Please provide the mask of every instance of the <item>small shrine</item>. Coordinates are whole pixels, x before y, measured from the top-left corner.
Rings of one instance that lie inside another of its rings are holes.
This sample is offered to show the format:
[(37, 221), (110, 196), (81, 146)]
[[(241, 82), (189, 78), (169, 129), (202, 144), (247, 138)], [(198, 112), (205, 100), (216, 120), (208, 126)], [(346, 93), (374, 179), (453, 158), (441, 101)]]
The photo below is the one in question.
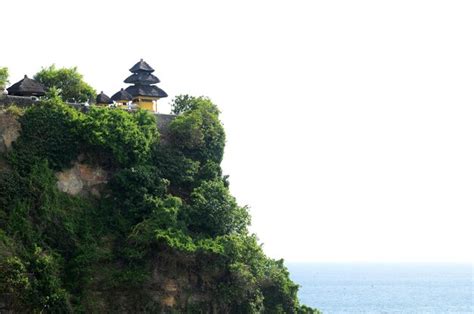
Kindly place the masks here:
[(115, 103), (117, 107), (124, 109), (128, 109), (130, 105), (132, 100), (133, 100), (133, 96), (122, 88), (119, 92), (115, 93), (111, 98), (111, 100)]
[(110, 97), (106, 95), (102, 90), (101, 93), (97, 95), (96, 100), (96, 105), (101, 106), (107, 106), (113, 103), (113, 102)]

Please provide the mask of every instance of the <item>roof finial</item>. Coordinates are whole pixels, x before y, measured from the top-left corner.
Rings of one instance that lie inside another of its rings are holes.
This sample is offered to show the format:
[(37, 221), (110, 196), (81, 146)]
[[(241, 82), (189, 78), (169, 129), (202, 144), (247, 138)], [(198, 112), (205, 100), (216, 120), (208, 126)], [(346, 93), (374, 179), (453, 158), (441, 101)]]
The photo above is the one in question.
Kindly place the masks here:
[(140, 62), (143, 62), (143, 58), (142, 59), (141, 57)]
[(24, 78), (27, 78), (27, 75), (25, 73)]

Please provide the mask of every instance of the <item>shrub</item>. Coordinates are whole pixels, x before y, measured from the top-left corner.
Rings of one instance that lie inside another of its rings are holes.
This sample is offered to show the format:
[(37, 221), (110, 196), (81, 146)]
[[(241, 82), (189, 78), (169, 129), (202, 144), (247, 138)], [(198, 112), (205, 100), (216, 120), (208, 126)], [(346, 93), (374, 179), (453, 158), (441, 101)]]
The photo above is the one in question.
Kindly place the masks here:
[(156, 122), (153, 116), (147, 112), (141, 111), (132, 114), (125, 111), (101, 107), (92, 106), (85, 118), (83, 127), (85, 141), (91, 145), (109, 153), (121, 166), (130, 166), (137, 163), (145, 161), (149, 156), (152, 145), (158, 138), (158, 133), (156, 127)]
[(76, 158), (79, 151), (82, 114), (66, 105), (61, 101), (57, 99), (42, 101), (35, 105), (28, 108), (19, 120), (22, 126), (20, 136), (14, 144), (14, 150), (9, 154), (9, 161), (23, 173), (27, 172), (31, 164), (35, 163), (42, 159), (47, 159), (51, 168), (58, 170), (70, 166), (72, 160)]
[(156, 167), (143, 165), (132, 168), (120, 170), (112, 179), (109, 184), (118, 208), (122, 210), (122, 214), (129, 218), (133, 224), (139, 222), (152, 212), (155, 206), (152, 199), (164, 197), (168, 186), (168, 180), (161, 178), (159, 170)]
[(234, 197), (232, 197), (222, 181), (204, 181), (201, 185), (192, 192), (190, 202), (187, 208), (187, 216), (190, 230), (195, 233), (210, 237), (215, 237), (220, 235), (224, 235), (232, 233), (245, 233), (247, 226), (251, 221), (246, 208), (238, 206)]

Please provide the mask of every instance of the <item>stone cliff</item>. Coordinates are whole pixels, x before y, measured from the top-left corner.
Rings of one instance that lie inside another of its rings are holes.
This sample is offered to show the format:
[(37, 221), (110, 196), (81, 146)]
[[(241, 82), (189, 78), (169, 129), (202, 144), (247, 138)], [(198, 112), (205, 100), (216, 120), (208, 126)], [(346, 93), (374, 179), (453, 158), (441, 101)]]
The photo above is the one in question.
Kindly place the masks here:
[(4, 153), (10, 149), (13, 142), (18, 138), (21, 126), (19, 122), (17, 121), (17, 117), (13, 114), (6, 111), (0, 111), (0, 153)]
[[(141, 287), (128, 290), (103, 287), (103, 278), (99, 275), (93, 279), (87, 293), (88, 301), (83, 306), (91, 311), (122, 313), (147, 312), (165, 311), (169, 310), (192, 311), (192, 305), (206, 304), (207, 312), (218, 313), (217, 305), (213, 306), (212, 293), (214, 289), (211, 285), (220, 279), (224, 274), (220, 272), (205, 270), (205, 265), (194, 256), (170, 251), (154, 256), (149, 266), (152, 275)], [(87, 164), (81, 154), (70, 168), (55, 173), (59, 190), (73, 196), (92, 197), (100, 197), (112, 174), (100, 166)], [(9, 112), (7, 105), (0, 113), (0, 154), (10, 151), (14, 142), (19, 136), (21, 132), (21, 126), (17, 114)], [(155, 114), (162, 142), (166, 142), (168, 135), (168, 126), (175, 116), (164, 114)], [(0, 296), (0, 313), (11, 313), (15, 300)], [(8, 170), (8, 166), (0, 160), (0, 172)], [(111, 241), (111, 239), (104, 238), (103, 242)], [(113, 267), (121, 268), (120, 264)], [(100, 269), (96, 272), (100, 275)]]
[(219, 110), (209, 99), (188, 97), (189, 104), (178, 116), (158, 114), (153, 116), (143, 111), (129, 113), (116, 108), (92, 107), (86, 112), (76, 110), (56, 98), (40, 101), (23, 112), (15, 107), (3, 106), (0, 110), (0, 313), (76, 313), (318, 313), (312, 309), (300, 305), (297, 296), (298, 286), (292, 282), (282, 260), (274, 260), (265, 255), (255, 235), (249, 232), (250, 217), (246, 207), (239, 205), (228, 189), (228, 180), (220, 166), (224, 154), (225, 132), (219, 118)]

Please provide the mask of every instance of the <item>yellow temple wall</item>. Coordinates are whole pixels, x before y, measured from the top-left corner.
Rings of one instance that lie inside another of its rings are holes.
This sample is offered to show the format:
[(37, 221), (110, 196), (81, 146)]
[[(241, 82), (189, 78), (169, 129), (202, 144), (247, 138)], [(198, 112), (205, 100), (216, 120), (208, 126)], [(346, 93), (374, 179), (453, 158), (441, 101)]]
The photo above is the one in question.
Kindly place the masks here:
[(134, 101), (133, 101), (137, 106), (138, 107), (142, 109), (154, 112), (156, 112), (156, 100), (154, 99), (147, 99), (137, 98), (139, 99), (134, 99)]
[(153, 101), (141, 101), (137, 103), (137, 104), (139, 108), (151, 111), (154, 111), (154, 106)]

